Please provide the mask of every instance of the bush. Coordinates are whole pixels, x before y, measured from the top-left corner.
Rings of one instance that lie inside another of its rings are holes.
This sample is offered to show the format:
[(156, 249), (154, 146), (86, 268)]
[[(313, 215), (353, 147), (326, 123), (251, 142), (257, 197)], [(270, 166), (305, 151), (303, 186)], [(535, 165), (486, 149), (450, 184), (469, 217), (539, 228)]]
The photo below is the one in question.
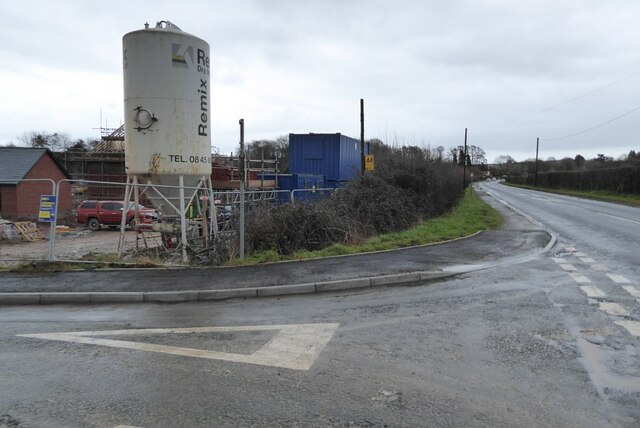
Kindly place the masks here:
[(274, 251), (282, 255), (289, 255), (300, 250), (318, 250), (333, 244), (348, 244), (361, 242), (372, 236), (409, 229), (420, 221), (438, 216), (450, 210), (462, 196), (462, 167), (432, 157), (429, 150), (415, 147), (392, 148), (381, 145), (376, 155), (376, 172), (365, 176), (364, 180), (356, 179), (334, 193), (331, 198), (313, 202), (298, 202), (277, 206), (267, 203), (254, 207), (246, 216), (246, 236), (247, 252)]
[(349, 218), (341, 218), (332, 207), (329, 200), (312, 203), (306, 203), (296, 202), (289, 204), (275, 206), (268, 204), (261, 205), (250, 211), (247, 216), (246, 229), (246, 244), (249, 252), (274, 250), (283, 255), (288, 255), (300, 249), (318, 250), (334, 243), (346, 243), (357, 239), (363, 234), (360, 225)]
[(382, 166), (376, 170), (375, 175), (405, 192), (410, 198), (417, 212), (419, 219), (429, 219), (447, 212), (456, 204), (463, 194), (462, 183), (463, 170), (460, 166), (445, 162), (438, 158), (434, 158), (429, 149), (411, 148), (404, 147), (398, 148), (391, 148), (386, 145), (375, 149), (376, 163)]
[(408, 193), (394, 186), (375, 176), (366, 176), (364, 180), (353, 180), (346, 188), (338, 190), (332, 199), (332, 204), (339, 217), (354, 219), (362, 225), (367, 237), (374, 235), (404, 230), (416, 223), (418, 219), (416, 208)]

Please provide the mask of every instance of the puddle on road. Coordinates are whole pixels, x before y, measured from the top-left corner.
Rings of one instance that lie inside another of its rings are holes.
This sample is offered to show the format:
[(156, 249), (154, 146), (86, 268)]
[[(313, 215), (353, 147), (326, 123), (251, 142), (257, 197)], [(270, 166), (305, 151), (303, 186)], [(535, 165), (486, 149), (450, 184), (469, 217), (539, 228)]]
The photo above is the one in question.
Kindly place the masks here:
[(610, 367), (613, 361), (618, 360), (622, 351), (628, 358), (632, 358), (633, 350), (629, 350), (623, 351), (612, 349), (606, 349), (600, 344), (595, 344), (588, 341), (577, 331), (575, 335), (578, 348), (581, 355), (579, 359), (587, 371), (594, 385), (602, 398), (610, 390), (614, 390), (626, 393), (640, 393), (640, 380), (637, 376), (629, 375), (622, 375), (613, 372)]

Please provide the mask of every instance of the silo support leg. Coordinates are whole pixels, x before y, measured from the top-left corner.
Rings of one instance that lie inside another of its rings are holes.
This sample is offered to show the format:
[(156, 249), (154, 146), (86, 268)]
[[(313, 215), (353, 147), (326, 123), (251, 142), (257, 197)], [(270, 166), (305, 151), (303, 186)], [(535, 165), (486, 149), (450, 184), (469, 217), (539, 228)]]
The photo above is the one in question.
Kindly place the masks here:
[[(124, 244), (124, 238), (125, 228), (127, 213), (127, 208), (131, 197), (132, 185), (131, 177), (127, 177), (125, 189), (125, 195), (123, 203), (123, 210), (120, 230), (120, 234), (118, 248), (118, 258), (122, 257), (122, 255)], [(137, 184), (137, 176), (134, 180), (134, 184)]]
[(180, 206), (181, 228), (182, 254), (183, 263), (188, 264), (187, 245), (187, 228), (186, 209), (185, 205), (184, 182), (184, 176), (180, 175), (179, 178), (179, 188)]
[(209, 206), (210, 232), (212, 231), (214, 242), (218, 236), (218, 230), (217, 215), (215, 203), (215, 199), (212, 186), (212, 182), (210, 177), (207, 178), (207, 183), (209, 194)]

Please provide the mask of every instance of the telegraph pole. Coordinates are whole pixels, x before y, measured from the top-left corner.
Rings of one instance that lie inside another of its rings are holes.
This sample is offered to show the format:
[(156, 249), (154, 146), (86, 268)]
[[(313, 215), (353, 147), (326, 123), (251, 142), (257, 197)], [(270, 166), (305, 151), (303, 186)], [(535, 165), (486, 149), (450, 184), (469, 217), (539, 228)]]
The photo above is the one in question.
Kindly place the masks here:
[(360, 117), (361, 129), (360, 144), (361, 166), (361, 180), (364, 180), (365, 172), (365, 155), (364, 150), (365, 146), (364, 127), (364, 99), (360, 98)]
[(537, 138), (536, 147), (536, 152), (535, 171), (534, 182), (534, 186), (537, 186), (538, 172), (538, 168), (539, 142), (539, 138)]
[(464, 146), (463, 163), (463, 190), (466, 189), (466, 174), (467, 154), (467, 128), (465, 128)]
[(239, 259), (244, 261), (245, 251), (245, 244), (244, 240), (245, 230), (245, 182), (245, 160), (244, 137), (244, 119), (239, 119), (240, 131), (240, 145), (239, 166), (240, 184), (239, 182), (240, 190), (240, 228), (239, 235), (240, 242)]

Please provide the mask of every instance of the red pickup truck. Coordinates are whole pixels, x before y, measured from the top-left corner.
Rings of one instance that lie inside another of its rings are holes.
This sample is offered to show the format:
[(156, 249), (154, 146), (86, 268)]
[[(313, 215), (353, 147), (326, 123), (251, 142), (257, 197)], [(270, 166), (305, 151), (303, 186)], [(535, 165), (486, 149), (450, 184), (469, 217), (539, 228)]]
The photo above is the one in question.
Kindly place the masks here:
[[(76, 218), (78, 223), (87, 225), (91, 230), (95, 231), (100, 229), (102, 225), (113, 226), (117, 226), (121, 224), (124, 207), (123, 201), (103, 201), (90, 200), (82, 202), (77, 208), (76, 213)], [(135, 205), (131, 202), (127, 213), (126, 224), (133, 228), (138, 221), (145, 223), (152, 223), (158, 219), (158, 213), (153, 209), (138, 205), (138, 218), (136, 218)]]

